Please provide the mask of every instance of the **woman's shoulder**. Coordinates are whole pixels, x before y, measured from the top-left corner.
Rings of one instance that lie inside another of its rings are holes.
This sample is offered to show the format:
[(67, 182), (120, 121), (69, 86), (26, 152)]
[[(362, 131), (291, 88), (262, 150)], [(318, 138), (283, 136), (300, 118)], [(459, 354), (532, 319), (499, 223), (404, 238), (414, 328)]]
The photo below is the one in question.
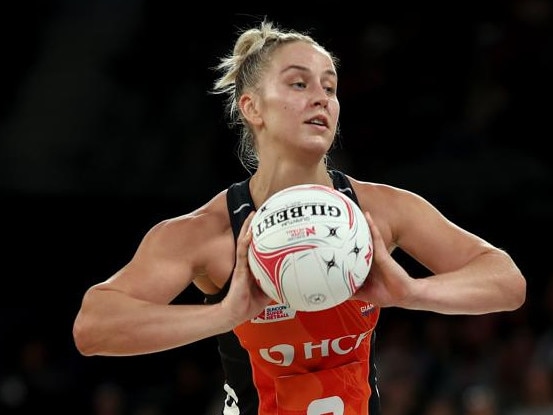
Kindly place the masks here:
[(224, 189), (200, 206), (192, 211), (176, 216), (164, 219), (155, 224), (149, 231), (148, 234), (157, 238), (179, 239), (185, 235), (189, 241), (192, 238), (196, 240), (209, 238), (215, 236), (227, 233), (230, 228), (230, 224), (226, 198), (227, 189)]
[(433, 210), (433, 206), (425, 199), (420, 195), (412, 191), (394, 185), (376, 182), (364, 181), (348, 176), (352, 187), (355, 192), (360, 205), (362, 209), (367, 210), (378, 217), (385, 219), (387, 223), (394, 224), (423, 213)]
[(375, 198), (381, 199), (411, 197), (417, 197), (419, 196), (410, 191), (390, 184), (361, 180), (349, 175), (346, 175), (358, 197), (366, 197), (374, 199)]

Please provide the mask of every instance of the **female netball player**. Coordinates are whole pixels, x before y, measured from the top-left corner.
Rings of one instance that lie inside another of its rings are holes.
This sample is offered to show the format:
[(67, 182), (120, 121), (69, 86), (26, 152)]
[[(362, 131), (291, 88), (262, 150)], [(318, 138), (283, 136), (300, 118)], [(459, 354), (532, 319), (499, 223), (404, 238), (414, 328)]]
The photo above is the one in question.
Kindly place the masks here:
[[(225, 373), (226, 398), (221, 404), (223, 415), (378, 415), (379, 399), (375, 373), (374, 334), (382, 307), (396, 307), (446, 314), (478, 314), (515, 310), (525, 302), (526, 290), (525, 278), (508, 253), (452, 223), (424, 198), (409, 191), (387, 185), (357, 179), (329, 167), (326, 159), (335, 139), (340, 111), (336, 58), (306, 33), (282, 29), (265, 19), (260, 25), (240, 32), (231, 54), (222, 58), (214, 91), (226, 95), (229, 114), (240, 129), (242, 161), (252, 174), (243, 181), (221, 191), (196, 210), (155, 224), (145, 235), (132, 259), (112, 276), (88, 289), (74, 323), (74, 340), (81, 355), (127, 356), (165, 351), (216, 335), (220, 345), (220, 356)], [(252, 212), (276, 191), (301, 183), (315, 183), (340, 189), (360, 205), (372, 230), (374, 249), (373, 265), (363, 287), (350, 299), (335, 307), (317, 312), (298, 312), (270, 301), (253, 280), (247, 258)], [(415, 279), (391, 256), (398, 247), (430, 270), (431, 276)], [(192, 283), (205, 294), (205, 304), (176, 305), (171, 302)]]

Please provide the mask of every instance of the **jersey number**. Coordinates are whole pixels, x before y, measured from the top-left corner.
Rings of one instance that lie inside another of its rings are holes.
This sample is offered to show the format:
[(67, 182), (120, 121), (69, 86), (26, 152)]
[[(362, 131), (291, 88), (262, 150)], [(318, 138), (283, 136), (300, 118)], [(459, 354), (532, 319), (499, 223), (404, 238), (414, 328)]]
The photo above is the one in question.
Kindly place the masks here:
[(337, 396), (333, 396), (329, 397), (315, 400), (310, 403), (307, 409), (307, 415), (344, 415), (344, 404), (341, 398)]

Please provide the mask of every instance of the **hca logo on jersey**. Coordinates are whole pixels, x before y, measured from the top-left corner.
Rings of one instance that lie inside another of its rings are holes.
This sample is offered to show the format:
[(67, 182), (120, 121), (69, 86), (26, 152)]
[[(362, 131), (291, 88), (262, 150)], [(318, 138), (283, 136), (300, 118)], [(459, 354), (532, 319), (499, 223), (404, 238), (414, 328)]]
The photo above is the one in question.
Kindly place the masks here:
[(370, 335), (372, 330), (357, 334), (353, 334), (331, 339), (323, 339), (320, 343), (306, 342), (299, 345), (281, 344), (258, 350), (261, 356), (266, 362), (285, 367), (290, 366), (299, 355), (302, 359), (306, 360), (323, 357), (328, 357), (332, 354), (337, 355), (345, 355), (357, 349)]

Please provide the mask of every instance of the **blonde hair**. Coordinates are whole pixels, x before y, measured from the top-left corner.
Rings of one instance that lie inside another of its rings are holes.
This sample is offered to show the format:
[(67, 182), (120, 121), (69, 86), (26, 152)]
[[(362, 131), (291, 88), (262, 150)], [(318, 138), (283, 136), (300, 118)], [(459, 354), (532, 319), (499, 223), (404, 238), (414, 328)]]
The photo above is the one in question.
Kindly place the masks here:
[[(265, 19), (260, 24), (259, 28), (251, 28), (240, 32), (231, 54), (223, 57), (215, 68), (223, 74), (214, 82), (213, 94), (226, 94), (226, 114), (230, 122), (230, 127), (238, 127), (240, 131), (240, 139), (238, 147), (238, 156), (243, 166), (250, 172), (258, 167), (258, 158), (253, 133), (247, 122), (243, 117), (238, 106), (238, 99), (244, 91), (257, 88), (275, 50), (286, 43), (300, 41), (315, 45), (324, 50), (309, 34), (291, 30), (282, 29), (272, 22)], [(337, 58), (327, 51), (335, 66), (337, 66)]]

